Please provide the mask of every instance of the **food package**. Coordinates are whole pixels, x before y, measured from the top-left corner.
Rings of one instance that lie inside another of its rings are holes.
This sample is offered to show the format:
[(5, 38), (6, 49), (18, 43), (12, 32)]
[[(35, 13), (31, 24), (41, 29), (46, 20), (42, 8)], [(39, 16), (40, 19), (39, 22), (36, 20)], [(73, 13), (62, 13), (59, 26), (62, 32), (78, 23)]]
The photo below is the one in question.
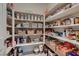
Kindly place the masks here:
[(66, 5), (65, 8), (66, 9), (71, 8), (72, 4), (70, 3)]
[(27, 34), (26, 33), (26, 31), (18, 30), (18, 34), (21, 35)]
[(25, 23), (23, 23), (23, 27), (25, 28), (29, 28), (29, 23), (27, 22)]
[(71, 24), (74, 24), (74, 18), (72, 18), (74, 17), (70, 18), (71, 22)]
[(28, 30), (27, 29), (27, 34), (34, 34), (34, 30), (30, 30), (32, 29)]
[(61, 21), (57, 21), (59, 27), (61, 25)]
[(18, 13), (16, 13), (16, 17), (19, 21), (20, 17), (20, 14)]
[(39, 48), (38, 47), (34, 47), (33, 51), (36, 55), (37, 54), (39, 53)]
[(76, 17), (75, 20), (75, 24), (79, 24), (79, 17)]
[(76, 46), (68, 42), (64, 42), (64, 46), (66, 46), (71, 49), (75, 47)]
[(43, 28), (43, 24), (42, 23), (38, 23), (38, 28)]
[(37, 28), (37, 23), (32, 23), (32, 28)]
[(67, 52), (66, 56), (77, 56), (79, 55), (75, 52), (72, 51), (68, 52)]
[(37, 29), (36, 34), (42, 34), (42, 30), (38, 30)]
[(73, 50), (66, 47), (63, 46), (65, 45), (58, 45), (56, 48), (56, 52), (61, 56), (65, 56), (67, 52), (71, 51)]
[(35, 38), (34, 40), (33, 38), (33, 42), (36, 42), (34, 43), (39, 42), (39, 38)]
[(70, 25), (71, 24), (71, 20), (69, 18), (65, 20), (65, 25)]
[(21, 27), (21, 24), (17, 24), (16, 27), (19, 28)]
[(51, 47), (52, 45), (52, 48), (55, 52), (56, 50), (56, 46), (61, 42), (59, 42), (56, 40), (51, 40), (53, 41), (49, 41), (51, 42), (49, 43)]
[(24, 16), (23, 13), (20, 14), (21, 20), (24, 20), (23, 17)]
[(43, 52), (43, 45), (39, 45), (39, 49), (40, 53)]
[(61, 49), (63, 48), (63, 45), (60, 44), (56, 46), (56, 52), (59, 54), (57, 55), (63, 56), (62, 53)]

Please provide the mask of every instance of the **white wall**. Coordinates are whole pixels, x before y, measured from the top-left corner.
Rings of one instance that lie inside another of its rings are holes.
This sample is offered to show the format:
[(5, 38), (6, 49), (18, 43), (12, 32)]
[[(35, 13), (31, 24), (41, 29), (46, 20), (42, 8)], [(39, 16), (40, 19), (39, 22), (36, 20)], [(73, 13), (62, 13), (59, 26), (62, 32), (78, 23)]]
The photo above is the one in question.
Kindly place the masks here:
[(0, 55), (4, 55), (4, 42), (6, 35), (6, 5), (1, 3), (0, 4)]
[(48, 7), (48, 11), (55, 7), (57, 4), (58, 3), (49, 3), (47, 9)]
[(48, 6), (48, 4), (46, 3), (16, 3), (15, 6), (15, 10), (23, 11), (26, 12), (30, 12), (39, 14), (43, 14), (45, 10)]

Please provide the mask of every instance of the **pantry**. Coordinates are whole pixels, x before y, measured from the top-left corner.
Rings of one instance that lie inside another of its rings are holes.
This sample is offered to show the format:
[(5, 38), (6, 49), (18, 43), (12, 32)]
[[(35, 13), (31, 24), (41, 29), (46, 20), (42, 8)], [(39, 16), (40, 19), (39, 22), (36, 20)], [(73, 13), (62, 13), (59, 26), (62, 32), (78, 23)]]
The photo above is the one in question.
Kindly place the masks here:
[(5, 47), (4, 50), (5, 50), (4, 53), (6, 56), (79, 56), (79, 4), (75, 3), (33, 3), (35, 4), (31, 3), (27, 4), (28, 3), (7, 3), (6, 5), (5, 3), (6, 9), (6, 33), (8, 34), (5, 34), (4, 47)]

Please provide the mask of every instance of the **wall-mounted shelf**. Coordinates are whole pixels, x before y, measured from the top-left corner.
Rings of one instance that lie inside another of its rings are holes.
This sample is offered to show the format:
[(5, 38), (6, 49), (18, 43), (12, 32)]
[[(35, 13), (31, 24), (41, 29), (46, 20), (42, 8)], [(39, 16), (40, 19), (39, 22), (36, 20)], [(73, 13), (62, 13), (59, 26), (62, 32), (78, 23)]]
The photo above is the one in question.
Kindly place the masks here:
[(22, 35), (21, 33), (21, 35), (17, 34), (14, 35), (17, 36), (33, 36), (44, 35), (42, 34), (26, 34)]
[(24, 20), (22, 19), (18, 20), (20, 19), (15, 19), (15, 21), (24, 22), (45, 22), (41, 20), (37, 21), (39, 20)]
[(65, 37), (56, 36), (48, 35), (46, 36), (48, 36), (61, 40), (69, 42), (73, 44), (79, 45), (79, 41), (78, 43), (76, 40), (71, 40)]
[(74, 27), (78, 27), (79, 25), (79, 24), (70, 24), (72, 25), (67, 25), (55, 26), (49, 28), (63, 28)]
[(54, 13), (55, 10), (64, 6), (68, 4), (69, 3), (63, 3), (59, 4), (61, 3), (56, 3), (56, 5), (55, 3), (53, 7), (50, 11), (49, 9), (48, 13), (45, 15), (48, 16)]
[(54, 20), (58, 19), (69, 16), (75, 14), (79, 12), (79, 4), (77, 4), (75, 5), (70, 8), (66, 10), (61, 11), (57, 13), (51, 17), (46, 19), (46, 22), (50, 22)]
[(44, 42), (35, 42), (37, 43), (32, 42), (34, 43), (29, 43), (21, 44), (17, 44), (16, 47), (19, 46), (23, 46), (34, 45), (40, 44), (44, 44)]
[(15, 27), (15, 29), (43, 29), (41, 28), (33, 28), (21, 27)]

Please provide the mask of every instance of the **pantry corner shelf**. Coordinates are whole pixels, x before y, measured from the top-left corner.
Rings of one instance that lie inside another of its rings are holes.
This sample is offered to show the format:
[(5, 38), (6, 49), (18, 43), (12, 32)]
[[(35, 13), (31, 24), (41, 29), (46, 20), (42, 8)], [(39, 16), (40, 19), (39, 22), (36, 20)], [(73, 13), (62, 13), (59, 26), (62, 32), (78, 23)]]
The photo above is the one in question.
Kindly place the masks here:
[(79, 41), (78, 43), (76, 40), (71, 40), (65, 37), (56, 36), (48, 35), (46, 36), (48, 36), (61, 40), (69, 42), (74, 44), (79, 45)]
[(40, 44), (44, 44), (44, 42), (39, 42), (33, 43), (35, 42), (31, 43), (27, 43), (21, 44), (17, 44), (16, 47), (19, 46), (23, 46), (34, 45)]
[[(15, 17), (15, 21), (24, 22), (45, 22), (42, 20), (32, 20), (20, 19), (16, 19)], [(11, 20), (12, 18), (13, 17), (8, 15), (7, 18)]]
[(42, 28), (37, 28), (39, 27), (35, 28), (31, 27), (32, 28), (28, 27), (30, 28), (24, 27), (15, 27), (15, 29), (44, 29)]
[(62, 7), (68, 4), (69, 3), (63, 3), (59, 4), (61, 3), (58, 3), (54, 4), (52, 9), (50, 9), (46, 15), (47, 16), (53, 13), (55, 9)]
[(70, 25), (66, 25), (56, 26), (50, 27), (53, 28), (65, 28), (72, 27), (79, 26), (79, 24), (72, 24)]
[(50, 22), (57, 19), (69, 16), (70, 15), (72, 15), (79, 12), (79, 4), (77, 4), (75, 5), (70, 8), (66, 10), (61, 11), (57, 13), (51, 17), (47, 18), (46, 21), (46, 22)]
[(45, 22), (41, 20), (31, 20), (19, 19), (15, 19), (15, 21), (24, 22)]
[(22, 35), (18, 34), (15, 34), (15, 36), (31, 36), (36, 35), (34, 36), (39, 35), (44, 35), (42, 34), (22, 34), (24, 35), (20, 34)]

